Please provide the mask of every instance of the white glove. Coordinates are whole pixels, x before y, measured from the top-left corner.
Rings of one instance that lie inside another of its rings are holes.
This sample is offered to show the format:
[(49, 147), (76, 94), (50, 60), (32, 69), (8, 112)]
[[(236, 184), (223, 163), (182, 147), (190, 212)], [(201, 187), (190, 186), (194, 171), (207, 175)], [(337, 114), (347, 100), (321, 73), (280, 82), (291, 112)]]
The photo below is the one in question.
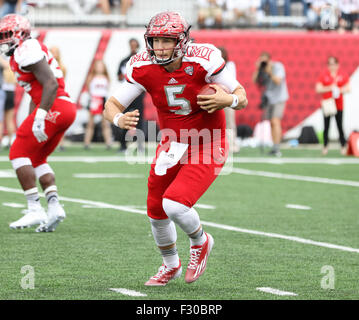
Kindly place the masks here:
[(32, 128), (32, 131), (35, 137), (39, 143), (40, 143), (47, 140), (49, 138), (48, 137), (45, 132), (45, 118), (47, 114), (47, 111), (43, 109), (38, 108), (38, 109), (35, 116)]
[(339, 98), (340, 94), (340, 90), (336, 85), (334, 88), (333, 86), (332, 93), (332, 97), (335, 99)]

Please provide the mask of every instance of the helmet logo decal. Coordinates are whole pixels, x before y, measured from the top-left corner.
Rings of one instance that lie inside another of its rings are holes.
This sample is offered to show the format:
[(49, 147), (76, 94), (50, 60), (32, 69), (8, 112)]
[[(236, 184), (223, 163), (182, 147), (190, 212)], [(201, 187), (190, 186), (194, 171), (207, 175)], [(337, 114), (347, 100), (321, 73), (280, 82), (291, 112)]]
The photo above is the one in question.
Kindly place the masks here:
[(165, 26), (170, 19), (169, 15), (167, 14), (162, 14), (155, 17), (155, 19), (153, 23), (154, 26), (156, 27), (160, 27)]

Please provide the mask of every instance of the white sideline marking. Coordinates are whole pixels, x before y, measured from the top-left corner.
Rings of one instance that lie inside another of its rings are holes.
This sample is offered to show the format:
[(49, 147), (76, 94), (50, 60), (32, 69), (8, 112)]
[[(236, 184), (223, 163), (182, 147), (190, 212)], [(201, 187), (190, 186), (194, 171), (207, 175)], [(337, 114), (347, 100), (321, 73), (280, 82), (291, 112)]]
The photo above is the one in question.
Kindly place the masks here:
[(137, 178), (143, 178), (144, 176), (145, 175), (137, 174), (127, 174), (123, 173), (115, 174), (106, 174), (88, 173), (79, 173), (77, 174), (73, 174), (73, 177), (78, 178), (120, 178), (126, 178), (130, 179)]
[(6, 206), (16, 208), (24, 208), (25, 206), (25, 205), (17, 203), (4, 202), (3, 204), (2, 202), (3, 206)]
[(351, 252), (359, 253), (359, 249), (338, 245), (322, 242), (315, 241), (294, 236), (289, 236), (273, 233), (263, 232), (259, 231), (240, 228), (235, 227), (226, 225), (203, 221), (200, 222), (205, 225), (221, 229), (233, 231), (250, 234), (262, 236), (287, 240), (296, 242), (306, 244), (322, 247), (344, 251)]
[(275, 295), (284, 296), (298, 296), (298, 294), (292, 292), (282, 291), (281, 290), (268, 287), (258, 287), (257, 290), (260, 291), (273, 294)]
[(286, 204), (286, 208), (294, 209), (303, 210), (310, 210), (313, 209), (309, 206), (300, 205), (294, 204)]
[[(359, 159), (353, 157), (343, 158), (283, 158), (253, 157), (234, 157), (232, 159), (234, 163), (257, 163), (280, 164), (292, 163), (311, 164), (328, 164), (332, 165), (349, 164), (359, 164)], [(108, 162), (127, 162), (142, 163), (144, 164), (153, 162), (154, 152), (153, 155), (143, 156), (131, 156), (127, 157), (121, 156), (49, 156), (49, 162), (83, 162), (87, 163)], [(0, 156), (0, 162), (9, 162), (8, 157), (4, 156)]]
[[(195, 204), (194, 207), (211, 210), (216, 209), (216, 207), (211, 205), (201, 204)], [(134, 208), (147, 210), (147, 208), (146, 206), (136, 205), (126, 205), (126, 207), (130, 208)], [(85, 204), (81, 206), (84, 208), (107, 208), (102, 206), (89, 205)]]
[[(219, 224), (205, 221), (201, 221), (202, 225), (204, 225), (220, 229), (232, 231), (249, 234), (281, 239), (322, 247), (344, 251), (349, 252), (359, 253), (359, 249), (355, 248), (332, 244), (323, 242), (315, 241), (294, 236), (289, 236), (273, 233), (263, 232), (259, 231), (240, 228), (227, 225)], [(125, 212), (139, 213), (140, 214), (145, 215), (147, 214), (145, 210), (141, 210), (125, 206), (116, 205), (112, 205), (107, 203), (95, 201), (79, 199), (70, 198), (61, 196), (59, 199), (65, 201), (83, 204), (87, 204), (95, 206), (99, 206), (105, 208), (113, 209)], [(0, 186), (0, 191), (12, 193), (16, 193), (24, 195), (22, 189), (17, 189)], [(39, 195), (43, 197), (44, 196), (41, 192)]]
[(206, 209), (213, 210), (217, 208), (215, 206), (203, 204), (198, 203), (194, 205), (194, 207), (202, 209)]
[(110, 288), (109, 290), (126, 295), (130, 296), (139, 297), (144, 297), (148, 295), (143, 293), (128, 289), (124, 288)]
[(14, 170), (10, 169), (8, 170), (0, 170), (0, 178), (16, 178), (16, 174), (15, 174)]
[(265, 177), (282, 179), (293, 180), (322, 183), (328, 184), (341, 185), (356, 187), (359, 187), (359, 181), (355, 181), (335, 179), (325, 178), (306, 176), (287, 174), (273, 172), (259, 171), (245, 169), (237, 168), (231, 168), (230, 171), (241, 174), (248, 175), (260, 176)]
[[(126, 206), (116, 205), (112, 205), (107, 203), (95, 201), (79, 199), (71, 198), (60, 196), (59, 199), (65, 201), (76, 203), (84, 204), (86, 205), (90, 205), (103, 208), (113, 209), (126, 212), (137, 213), (145, 215), (147, 214), (146, 211), (140, 210), (134, 208), (130, 208)], [(12, 193), (16, 193), (21, 194), (23, 195), (23, 191), (24, 190), (11, 188), (0, 186), (0, 191)], [(40, 197), (44, 197), (44, 193), (39, 193)]]

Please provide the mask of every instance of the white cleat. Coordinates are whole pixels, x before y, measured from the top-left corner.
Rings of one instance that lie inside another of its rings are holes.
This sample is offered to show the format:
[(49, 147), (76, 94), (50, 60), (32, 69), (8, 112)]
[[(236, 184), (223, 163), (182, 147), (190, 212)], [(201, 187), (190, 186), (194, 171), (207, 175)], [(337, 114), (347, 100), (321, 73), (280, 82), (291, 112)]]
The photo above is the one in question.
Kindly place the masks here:
[(48, 218), (47, 222), (42, 224), (38, 227), (37, 227), (35, 231), (38, 232), (54, 232), (59, 223), (63, 221), (66, 217), (66, 216), (65, 212), (62, 206), (58, 203), (55, 204), (53, 204), (49, 205), (47, 213), (48, 217)]
[(23, 217), (16, 221), (11, 223), (9, 226), (12, 229), (21, 229), (43, 224), (47, 222), (47, 216), (44, 209), (41, 206), (40, 208), (34, 209), (29, 209)]

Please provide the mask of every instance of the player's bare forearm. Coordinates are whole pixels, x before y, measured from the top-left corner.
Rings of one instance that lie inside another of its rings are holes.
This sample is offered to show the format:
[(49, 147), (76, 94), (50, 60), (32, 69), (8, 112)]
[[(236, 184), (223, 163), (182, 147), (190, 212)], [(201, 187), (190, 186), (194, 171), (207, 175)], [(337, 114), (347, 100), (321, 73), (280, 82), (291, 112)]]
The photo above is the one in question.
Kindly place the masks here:
[(29, 115), (33, 112), (36, 107), (36, 104), (31, 100), (29, 108)]
[(41, 108), (47, 111), (50, 110), (56, 98), (57, 93), (58, 85), (57, 81), (53, 82), (50, 82), (43, 86), (43, 90), (42, 94), (41, 101), (39, 108)]
[(123, 113), (125, 109), (125, 107), (120, 103), (119, 103), (117, 99), (113, 97), (111, 97), (106, 101), (105, 106), (103, 113), (104, 118), (110, 122), (112, 123), (113, 121), (114, 116), (118, 113)]
[(237, 106), (232, 108), (236, 110), (239, 110), (245, 107), (249, 103), (246, 97), (246, 93), (243, 87), (240, 85), (234, 90), (232, 94), (225, 92), (222, 88), (215, 84), (209, 86), (216, 90), (216, 93), (212, 95), (197, 95), (197, 103), (201, 108), (203, 110), (207, 111), (208, 113), (212, 113), (216, 111), (232, 105), (234, 98), (232, 95), (233, 94), (238, 97), (238, 102)]
[(51, 108), (56, 98), (57, 91), (58, 87), (58, 83), (49, 66), (45, 58), (42, 59), (42, 60), (32, 65), (25, 67), (25, 69), (33, 73), (36, 78), (42, 86), (42, 93), (41, 102), (39, 108), (43, 109), (47, 111)]
[(133, 111), (129, 112), (123, 113), (126, 109), (115, 97), (110, 97), (105, 104), (105, 108), (103, 112), (104, 118), (110, 122), (123, 129), (134, 129), (138, 123), (139, 119), (139, 112), (137, 109)]

